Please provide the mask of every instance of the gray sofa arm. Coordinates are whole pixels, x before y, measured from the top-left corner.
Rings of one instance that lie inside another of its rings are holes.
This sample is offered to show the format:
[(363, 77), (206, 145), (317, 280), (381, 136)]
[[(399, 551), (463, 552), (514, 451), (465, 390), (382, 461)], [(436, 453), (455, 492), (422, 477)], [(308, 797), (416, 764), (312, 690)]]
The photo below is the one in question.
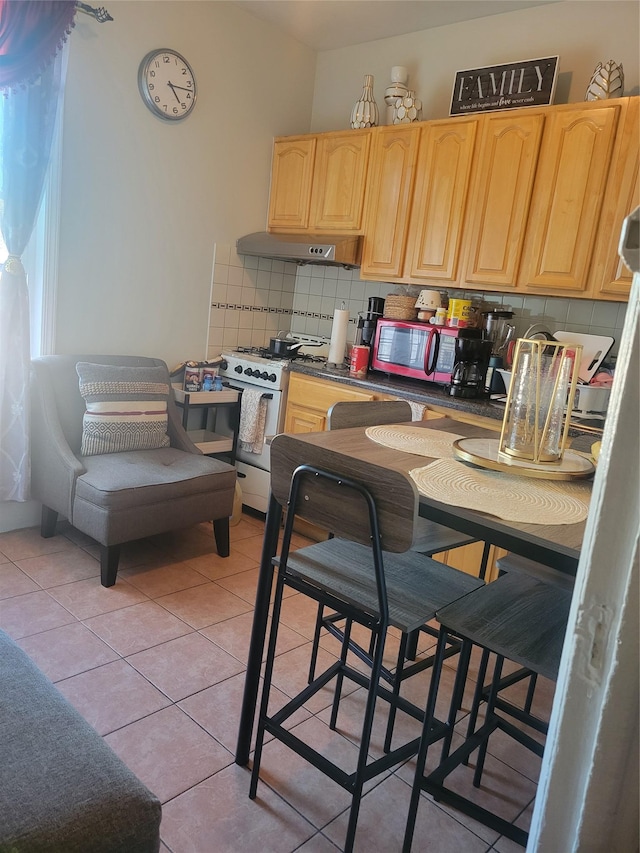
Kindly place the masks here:
[(86, 469), (70, 448), (57, 415), (57, 407), (53, 390), (35, 366), (31, 375), (31, 442), (32, 476), (31, 485), (32, 497), (38, 500), (51, 509), (62, 514), (71, 522), (76, 480)]

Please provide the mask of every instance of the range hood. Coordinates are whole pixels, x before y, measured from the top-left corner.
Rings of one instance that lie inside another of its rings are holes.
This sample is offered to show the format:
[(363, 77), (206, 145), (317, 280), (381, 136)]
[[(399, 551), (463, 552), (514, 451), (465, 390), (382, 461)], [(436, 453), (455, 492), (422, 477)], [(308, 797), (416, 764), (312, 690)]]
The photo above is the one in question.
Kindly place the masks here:
[(341, 236), (329, 235), (294, 234), (277, 234), (266, 232), (256, 232), (237, 239), (236, 247), (239, 254), (250, 255), (283, 260), (303, 264), (339, 265), (349, 269), (360, 265), (361, 238), (356, 235)]

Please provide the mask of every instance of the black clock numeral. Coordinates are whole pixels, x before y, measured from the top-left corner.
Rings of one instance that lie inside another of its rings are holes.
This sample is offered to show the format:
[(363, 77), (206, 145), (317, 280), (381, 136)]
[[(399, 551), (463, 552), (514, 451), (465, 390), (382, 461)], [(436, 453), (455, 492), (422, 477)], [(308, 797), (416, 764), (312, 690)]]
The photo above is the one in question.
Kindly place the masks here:
[(160, 97), (156, 95), (154, 98), (154, 102), (159, 103), (160, 103)]
[(154, 91), (155, 87), (153, 83), (149, 83), (148, 86), (149, 92)]
[(171, 58), (167, 55), (163, 55), (162, 59), (163, 63), (168, 64), (170, 63)]

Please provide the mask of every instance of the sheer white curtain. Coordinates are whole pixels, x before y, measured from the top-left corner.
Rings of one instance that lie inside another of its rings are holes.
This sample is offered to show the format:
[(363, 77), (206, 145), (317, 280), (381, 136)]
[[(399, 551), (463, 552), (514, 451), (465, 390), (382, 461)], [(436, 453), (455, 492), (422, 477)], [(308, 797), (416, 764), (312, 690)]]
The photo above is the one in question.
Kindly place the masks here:
[(29, 496), (30, 465), (29, 458), (29, 414), (28, 397), (30, 357), (28, 287), (21, 258), (29, 239), (39, 210), (50, 153), (59, 97), (62, 90), (62, 63), (53, 61), (72, 25), (75, 8), (71, 2), (36, 3), (24, 0), (20, 3), (0, 0), (0, 86), (3, 90), (2, 121), (0, 136), (0, 229), (9, 254), (0, 271), (0, 501), (26, 501)]

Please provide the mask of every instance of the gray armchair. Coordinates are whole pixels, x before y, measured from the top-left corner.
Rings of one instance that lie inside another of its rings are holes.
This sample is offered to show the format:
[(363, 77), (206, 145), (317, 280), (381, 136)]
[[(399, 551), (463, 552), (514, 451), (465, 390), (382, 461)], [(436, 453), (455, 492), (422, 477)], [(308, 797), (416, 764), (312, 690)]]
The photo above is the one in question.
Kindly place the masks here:
[(143, 450), (130, 450), (81, 456), (85, 400), (81, 394), (76, 366), (80, 362), (121, 367), (162, 368), (170, 387), (169, 371), (163, 360), (139, 357), (92, 355), (55, 355), (32, 360), (32, 433), (31, 437), (32, 497), (42, 502), (41, 536), (54, 536), (58, 515), (62, 515), (76, 528), (96, 540), (101, 545), (101, 580), (103, 587), (115, 584), (121, 544), (174, 529), (211, 520), (218, 554), (224, 557), (229, 556), (229, 518), (232, 514), (236, 475), (235, 468), (223, 462), (203, 455), (190, 439), (182, 425), (171, 393), (167, 405), (169, 446)]

